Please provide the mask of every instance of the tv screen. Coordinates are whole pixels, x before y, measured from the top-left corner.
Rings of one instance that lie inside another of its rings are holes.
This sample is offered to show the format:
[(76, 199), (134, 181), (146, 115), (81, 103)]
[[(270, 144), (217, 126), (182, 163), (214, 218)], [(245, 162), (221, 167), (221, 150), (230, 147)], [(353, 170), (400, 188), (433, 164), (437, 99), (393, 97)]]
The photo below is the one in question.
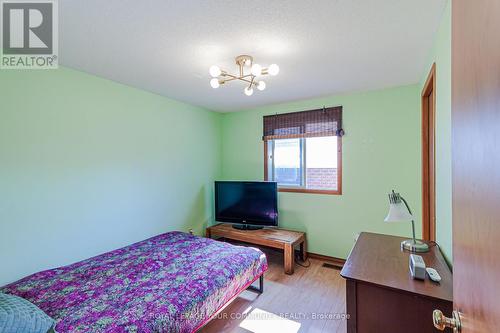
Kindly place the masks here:
[(278, 226), (277, 194), (277, 182), (240, 181), (215, 181), (215, 215), (216, 221), (261, 226)]

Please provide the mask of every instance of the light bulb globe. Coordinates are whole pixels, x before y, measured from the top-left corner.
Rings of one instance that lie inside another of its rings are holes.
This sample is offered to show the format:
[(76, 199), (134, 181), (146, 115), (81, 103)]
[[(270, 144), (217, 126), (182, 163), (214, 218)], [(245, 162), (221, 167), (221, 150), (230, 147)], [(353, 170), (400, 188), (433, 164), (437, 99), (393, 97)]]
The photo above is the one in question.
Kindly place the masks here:
[(214, 78), (210, 80), (210, 83), (211, 87), (215, 89), (219, 87), (220, 85), (219, 80), (216, 78)]
[(218, 66), (214, 65), (210, 67), (209, 72), (212, 77), (214, 77), (214, 78), (219, 76), (222, 72), (220, 68)]
[(266, 83), (263, 81), (259, 81), (257, 85), (257, 89), (261, 91), (265, 90), (266, 86)]
[(280, 70), (278, 65), (276, 64), (271, 64), (268, 69), (268, 73), (273, 76), (275, 76), (279, 73), (279, 69)]
[(252, 95), (254, 91), (253, 90), (252, 88), (246, 87), (244, 90), (245, 95), (250, 96)]
[(252, 75), (257, 76), (261, 75), (262, 73), (262, 66), (258, 64), (253, 64), (251, 68), (251, 71)]

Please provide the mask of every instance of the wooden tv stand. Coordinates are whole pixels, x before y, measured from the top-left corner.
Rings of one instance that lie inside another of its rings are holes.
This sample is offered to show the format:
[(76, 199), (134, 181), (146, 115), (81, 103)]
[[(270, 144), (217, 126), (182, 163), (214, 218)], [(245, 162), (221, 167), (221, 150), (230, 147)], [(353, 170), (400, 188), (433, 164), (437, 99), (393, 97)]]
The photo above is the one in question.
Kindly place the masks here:
[(293, 231), (289, 230), (274, 228), (266, 228), (255, 230), (241, 230), (233, 228), (231, 224), (217, 224), (206, 229), (206, 238), (213, 238), (222, 237), (224, 238), (259, 245), (281, 249), (284, 251), (284, 270), (286, 274), (293, 274), (295, 262), (294, 251), (294, 247), (299, 244), (300, 247), (301, 255), (303, 260), (307, 260), (307, 249), (306, 236), (304, 232)]

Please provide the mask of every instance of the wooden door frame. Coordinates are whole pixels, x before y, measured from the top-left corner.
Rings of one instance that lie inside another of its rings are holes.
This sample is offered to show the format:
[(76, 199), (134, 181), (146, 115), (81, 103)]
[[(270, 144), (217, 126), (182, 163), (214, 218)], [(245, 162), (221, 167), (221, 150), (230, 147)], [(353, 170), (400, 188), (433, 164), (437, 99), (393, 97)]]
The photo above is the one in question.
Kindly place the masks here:
[[(435, 124), (436, 102), (436, 65), (434, 62), (423, 88), (421, 96), (422, 118), (422, 239), (429, 241), (436, 241), (435, 209)], [(433, 146), (433, 154), (429, 154), (431, 145)], [(433, 105), (432, 110), (429, 107), (429, 101)], [(430, 138), (429, 134), (431, 130), (434, 135)], [(432, 101), (428, 100), (432, 92)], [(434, 165), (432, 169), (428, 166)], [(434, 198), (433, 203), (431, 199)]]

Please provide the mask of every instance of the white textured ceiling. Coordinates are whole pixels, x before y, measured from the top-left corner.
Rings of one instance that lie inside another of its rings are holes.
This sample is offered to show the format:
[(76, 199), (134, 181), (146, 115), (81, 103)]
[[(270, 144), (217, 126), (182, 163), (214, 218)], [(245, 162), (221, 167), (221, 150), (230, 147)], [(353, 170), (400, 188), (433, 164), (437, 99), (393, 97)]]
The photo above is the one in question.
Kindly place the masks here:
[[(59, 0), (60, 38), (60, 64), (69, 67), (172, 98), (218, 111), (231, 111), (269, 104), (354, 91), (369, 90), (418, 82), (423, 74), (426, 61), (445, 6), (445, 0), (351, 0), (277, 1), (250, 0), (244, 1), (198, 0)], [(236, 72), (234, 57), (240, 54), (252, 54), (256, 62), (265, 65), (276, 63), (280, 66), (280, 75), (266, 79), (267, 89), (248, 97), (243, 94), (244, 83), (234, 82), (218, 89), (210, 88), (208, 69), (214, 64)]]

